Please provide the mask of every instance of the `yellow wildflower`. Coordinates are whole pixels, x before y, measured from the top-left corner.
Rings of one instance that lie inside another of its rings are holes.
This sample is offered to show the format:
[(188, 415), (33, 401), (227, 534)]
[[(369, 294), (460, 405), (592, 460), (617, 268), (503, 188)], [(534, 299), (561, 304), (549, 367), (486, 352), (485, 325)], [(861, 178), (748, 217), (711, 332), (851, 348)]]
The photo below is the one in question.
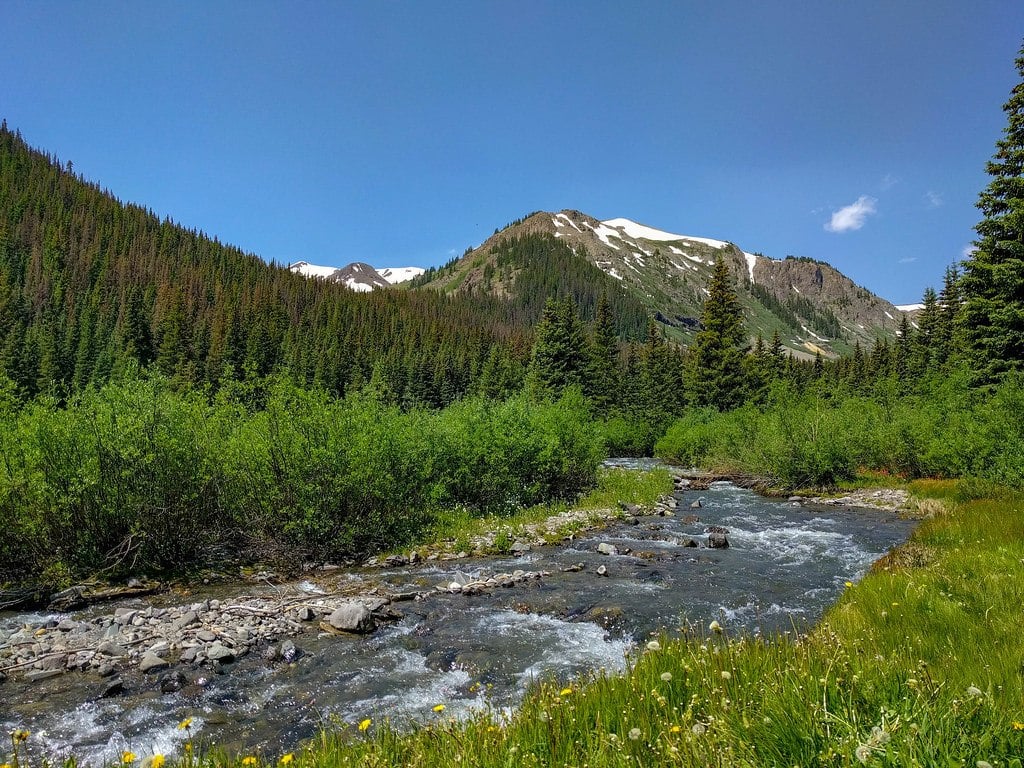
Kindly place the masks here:
[(165, 757), (163, 754), (155, 753), (149, 761), (149, 768), (163, 768), (165, 761)]
[(179, 723), (177, 727), (179, 730), (183, 730), (187, 729), (192, 725), (193, 720), (190, 716)]
[(135, 753), (128, 751), (122, 752), (121, 761), (124, 765), (129, 765), (136, 761), (137, 757)]
[(569, 687), (567, 687), (562, 689), (559, 693), (560, 696), (567, 696), (571, 694), (572, 694), (572, 689)]
[(670, 733), (676, 734), (681, 732), (681, 726), (677, 725), (674, 725), (669, 729)]
[(1012, 725), (1012, 729), (1016, 731), (1024, 731), (1024, 722), (1013, 721)]
[(17, 730), (13, 732), (12, 737), (15, 743), (21, 743), (27, 740), (30, 736), (30, 732), (26, 730)]
[(433, 707), (433, 712), (438, 713), (442, 712), (446, 709), (444, 704), (438, 704)]
[(845, 583), (845, 587), (850, 588), (854, 586), (853, 582), (850, 581), (846, 581)]
[(258, 761), (255, 756), (246, 756), (241, 761), (243, 766), (252, 766), (256, 765)]
[(287, 753), (282, 755), (278, 762), (282, 765), (288, 765), (293, 762), (294, 758), (294, 753)]
[(358, 726), (359, 731), (365, 731), (370, 728), (372, 721), (368, 718), (361, 721)]

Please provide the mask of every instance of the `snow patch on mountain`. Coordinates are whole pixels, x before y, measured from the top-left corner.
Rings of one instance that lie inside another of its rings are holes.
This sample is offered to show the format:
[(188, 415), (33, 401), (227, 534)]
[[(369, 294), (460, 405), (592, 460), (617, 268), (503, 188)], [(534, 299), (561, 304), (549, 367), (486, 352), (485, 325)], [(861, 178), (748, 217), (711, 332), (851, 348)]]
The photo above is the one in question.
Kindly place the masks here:
[(749, 276), (752, 284), (754, 281), (754, 269), (757, 259), (757, 255), (744, 252), (744, 256), (746, 260), (748, 266)]
[(923, 309), (924, 304), (920, 303), (914, 303), (916, 304), (895, 305), (898, 310), (905, 312), (912, 312), (917, 311)]
[(397, 267), (393, 268), (383, 268), (377, 269), (378, 274), (391, 284), (396, 284), (408, 281), (423, 274), (426, 269), (419, 267)]
[(339, 270), (337, 267), (323, 266), (314, 265), (304, 261), (299, 261), (290, 265), (289, 269), (302, 275), (308, 277), (328, 278)]

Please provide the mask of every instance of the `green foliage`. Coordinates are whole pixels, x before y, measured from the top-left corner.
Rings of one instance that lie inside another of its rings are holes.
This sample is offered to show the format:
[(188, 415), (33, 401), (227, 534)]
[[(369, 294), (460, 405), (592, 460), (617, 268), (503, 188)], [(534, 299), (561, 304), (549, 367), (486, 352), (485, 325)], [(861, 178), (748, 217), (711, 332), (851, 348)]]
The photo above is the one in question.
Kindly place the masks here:
[(1024, 427), (1018, 415), (1024, 411), (1024, 392), (1020, 375), (1010, 376), (989, 396), (970, 389), (970, 374), (962, 370), (921, 382), (919, 393), (902, 396), (889, 380), (879, 383), (872, 394), (802, 392), (785, 383), (776, 384), (763, 408), (748, 405), (725, 414), (709, 410), (690, 411), (672, 425), (654, 448), (657, 455), (680, 464), (744, 471), (772, 477), (788, 487), (829, 486), (852, 479), (858, 470), (870, 469), (910, 478), (926, 476), (975, 477), (1017, 488), (1024, 488)]
[(460, 508), (475, 515), (506, 514), (518, 506), (574, 497), (594, 484), (604, 447), (583, 396), (573, 389), (554, 402), (535, 403), (522, 395), (506, 401), (466, 400), (442, 411), (402, 410), (370, 394), (354, 393), (339, 401), (322, 390), (301, 389), (282, 376), (255, 388), (243, 382), (222, 388), (215, 401), (173, 389), (166, 378), (130, 376), (75, 397), (63, 408), (43, 397), (18, 410), (0, 403), (0, 522), (7, 534), (0, 542), (0, 579), (100, 570), (119, 573), (178, 570), (218, 557), (271, 558), (292, 566), (308, 559), (357, 557), (412, 541), (432, 524), (438, 510)]
[(963, 353), (980, 383), (992, 383), (1009, 371), (1020, 370), (1024, 364), (1024, 47), (1015, 63), (1020, 78), (1004, 108), (1009, 122), (986, 169), (993, 180), (979, 197), (978, 205), (984, 217), (976, 227), (978, 238), (975, 250), (965, 262), (959, 286), (964, 302), (958, 320)]
[(697, 333), (690, 351), (688, 367), (687, 387), (692, 403), (701, 406), (710, 406), (723, 410), (735, 407), (742, 401), (744, 385), (742, 365), (745, 338), (741, 308), (730, 278), (727, 265), (719, 254), (716, 260), (708, 295), (701, 317), (701, 330)]

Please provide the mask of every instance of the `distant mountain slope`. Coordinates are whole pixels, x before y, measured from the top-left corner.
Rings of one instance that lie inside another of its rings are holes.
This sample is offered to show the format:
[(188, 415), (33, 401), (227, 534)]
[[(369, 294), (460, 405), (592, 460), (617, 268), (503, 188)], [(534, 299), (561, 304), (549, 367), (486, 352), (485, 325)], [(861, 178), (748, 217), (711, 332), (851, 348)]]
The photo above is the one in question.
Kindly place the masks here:
[(364, 262), (354, 262), (340, 268), (315, 265), (305, 261), (300, 261), (289, 265), (290, 270), (307, 277), (322, 279), (343, 284), (357, 292), (365, 292), (409, 281), (426, 271), (419, 267), (384, 268), (379, 270)]
[(643, 305), (677, 339), (685, 344), (696, 330), (714, 259), (721, 254), (733, 272), (751, 337), (761, 334), (767, 341), (776, 330), (789, 348), (804, 355), (846, 353), (857, 343), (870, 344), (878, 337), (892, 337), (898, 328), (900, 313), (892, 304), (856, 284), (826, 263), (802, 258), (771, 259), (723, 240), (670, 233), (622, 218), (601, 221), (578, 211), (566, 210), (556, 213), (538, 212), (512, 224), (440, 271), (426, 274), (424, 282), (447, 291), (485, 291), (501, 294), (515, 293), (521, 270), (536, 269), (536, 265), (499, 263), (507, 242), (529, 236), (555, 239), (577, 258), (595, 266)]

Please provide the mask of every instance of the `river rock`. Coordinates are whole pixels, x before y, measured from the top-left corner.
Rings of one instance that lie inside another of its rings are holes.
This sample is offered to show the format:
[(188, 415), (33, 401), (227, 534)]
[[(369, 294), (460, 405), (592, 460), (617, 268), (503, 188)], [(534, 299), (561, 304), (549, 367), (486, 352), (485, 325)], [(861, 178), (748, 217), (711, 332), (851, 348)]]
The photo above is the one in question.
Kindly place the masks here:
[(520, 540), (518, 540), (511, 545), (510, 550), (511, 554), (515, 556), (520, 556), (532, 550), (531, 544)]
[(209, 643), (213, 642), (217, 640), (217, 635), (213, 632), (207, 629), (203, 629), (198, 632), (196, 636), (201, 641)]
[(116, 657), (121, 657), (127, 655), (127, 650), (117, 642), (111, 639), (108, 639), (98, 645), (97, 652), (103, 656)]
[(710, 525), (705, 528), (705, 533), (711, 533), (728, 534), (730, 530), (722, 526), (716, 525)]
[(708, 548), (722, 549), (729, 548), (730, 545), (726, 535), (722, 533), (713, 532), (708, 535)]
[(597, 552), (604, 555), (617, 555), (618, 551), (617, 547), (613, 544), (605, 542), (600, 542), (597, 547)]
[(698, 499), (690, 503), (690, 509), (698, 509), (703, 507), (702, 499), (698, 498)]
[(409, 558), (401, 554), (395, 554), (389, 556), (384, 559), (383, 564), (388, 567), (398, 567), (407, 565), (409, 562)]
[(105, 685), (100, 694), (100, 698), (109, 698), (120, 694), (124, 692), (124, 682), (119, 676), (108, 681)]
[(315, 619), (317, 614), (310, 606), (300, 606), (297, 611), (296, 614), (300, 621), (311, 621)]
[(579, 572), (583, 570), (586, 564), (582, 563), (576, 563), (568, 566), (562, 569), (563, 572), (571, 573), (572, 572)]
[(161, 676), (158, 681), (160, 690), (163, 694), (175, 693), (179, 691), (188, 684), (188, 680), (183, 672), (175, 670), (167, 673)]
[(176, 634), (180, 632), (187, 627), (195, 623), (198, 619), (198, 615), (195, 611), (189, 610), (171, 624), (171, 631)]
[(63, 674), (64, 670), (63, 666), (58, 669), (51, 669), (33, 670), (25, 674), (24, 679), (29, 682), (37, 682), (52, 678)]
[(602, 576), (608, 576), (608, 571), (605, 565), (600, 565), (596, 570), (597, 575)]
[(209, 647), (206, 651), (206, 655), (209, 660), (221, 664), (228, 664), (234, 661), (236, 655), (235, 651), (227, 647), (220, 642), (216, 642)]
[(300, 656), (301, 652), (292, 640), (286, 640), (281, 643), (280, 650), (280, 656), (283, 661), (289, 664), (293, 662)]
[(143, 654), (139, 666), (141, 673), (148, 673), (165, 670), (169, 665), (168, 661), (154, 654), (148, 652)]
[(699, 547), (699, 543), (695, 539), (687, 537), (679, 542), (680, 546), (687, 548), (694, 548)]
[(351, 602), (340, 606), (329, 615), (325, 623), (333, 630), (342, 632), (365, 633), (373, 631), (376, 627), (376, 622), (370, 609), (361, 602)]

